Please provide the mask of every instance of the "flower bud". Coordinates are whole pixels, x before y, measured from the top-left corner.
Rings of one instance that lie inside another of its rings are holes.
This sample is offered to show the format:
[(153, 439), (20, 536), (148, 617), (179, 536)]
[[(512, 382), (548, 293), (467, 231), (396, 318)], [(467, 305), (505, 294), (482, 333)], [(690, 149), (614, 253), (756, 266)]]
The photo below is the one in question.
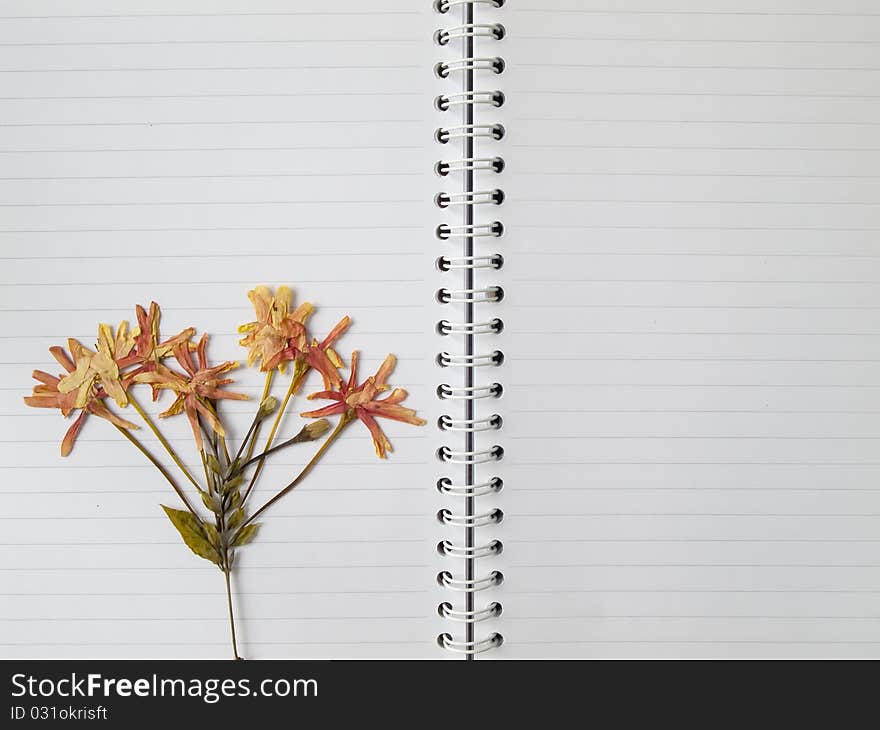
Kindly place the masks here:
[(206, 457), (206, 462), (209, 469), (214, 473), (218, 475), (222, 473), (222, 469), (216, 457), (212, 454), (208, 454)]
[(277, 410), (279, 403), (277, 399), (273, 396), (269, 396), (264, 399), (260, 405), (257, 416), (259, 419), (263, 419), (267, 417)]
[(320, 438), (329, 431), (331, 426), (328, 420), (322, 418), (304, 426), (299, 435), (303, 441), (312, 441)]

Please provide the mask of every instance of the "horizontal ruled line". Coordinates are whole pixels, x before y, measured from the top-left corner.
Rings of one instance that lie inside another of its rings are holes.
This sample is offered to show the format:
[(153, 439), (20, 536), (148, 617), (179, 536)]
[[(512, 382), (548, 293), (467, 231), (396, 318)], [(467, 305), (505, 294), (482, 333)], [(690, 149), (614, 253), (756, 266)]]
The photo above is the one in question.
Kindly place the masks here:
[(0, 20), (43, 20), (47, 19), (56, 20), (78, 19), (143, 18), (166, 18), (175, 19), (179, 18), (232, 17), (284, 17), (317, 16), (343, 17), (354, 16), (385, 16), (392, 15), (396, 16), (419, 15), (418, 11), (397, 10), (389, 11), (372, 9), (367, 11), (350, 10), (338, 11), (287, 11), (263, 12), (255, 11), (233, 12), (179, 13), (136, 13), (94, 14), (58, 14), (36, 15), (8, 15), (0, 16)]
[(623, 69), (646, 70), (671, 70), (678, 71), (695, 70), (774, 71), (790, 71), (823, 72), (837, 71), (846, 72), (871, 72), (880, 71), (880, 67), (864, 66), (843, 67), (839, 66), (763, 65), (741, 65), (697, 64), (683, 65), (661, 64), (620, 64), (598, 63), (569, 63), (551, 62), (545, 63), (528, 62), (516, 64), (520, 67), (527, 68), (576, 69), (599, 69), (606, 70)]
[(271, 45), (380, 43), (386, 44), (399, 43), (419, 43), (422, 39), (396, 36), (390, 36), (385, 38), (367, 37), (259, 39), (219, 39), (215, 40), (195, 39), (169, 39), (146, 41), (129, 40), (125, 41), (66, 41), (44, 42), (0, 42), (0, 47), (72, 47), (138, 46), (219, 45)]
[[(574, 619), (587, 620), (731, 620), (739, 620), (820, 621), (861, 621), (866, 620), (877, 621), (880, 617), (879, 613), (874, 615), (769, 615), (747, 614), (620, 614), (573, 614), (517, 616), (505, 615), (505, 621), (558, 620), (570, 620)], [(55, 619), (63, 621), (68, 619)]]
[[(340, 145), (290, 146), (247, 146), (181, 147), (148, 147), (78, 148), (12, 149), (0, 150), (0, 154), (57, 154), (80, 153), (86, 154), (97, 153), (145, 153), (168, 152), (216, 152), (259, 151), (281, 152), (296, 151), (336, 151), (371, 150), (410, 150), (421, 149), (415, 145)], [(150, 176), (135, 176), (139, 178), (150, 179)], [(285, 173), (291, 175), (295, 173)], [(313, 173), (317, 175), (322, 173)]]
[[(0, 568), (0, 572), (30, 573), (35, 572), (57, 572), (70, 573), (75, 571), (122, 572), (130, 571), (191, 572), (203, 572), (204, 568), (200, 566), (183, 567), (173, 566), (163, 566), (159, 567), (128, 565), (124, 567), (106, 566), (77, 566), (73, 568), (19, 566), (10, 568)], [(329, 570), (333, 569), (354, 570), (365, 570), (388, 569), (393, 570), (416, 569), (426, 569), (432, 566), (420, 563), (418, 564), (348, 564), (344, 565), (328, 564), (317, 565), (313, 564), (281, 565), (248, 565), (248, 571), (263, 570)]]
[[(51, 618), (9, 617), (0, 617), (0, 623), (55, 623), (115, 622), (229, 622), (228, 617), (183, 616), (169, 617), (132, 617), (128, 616), (124, 617), (115, 616), (111, 619), (105, 616), (96, 616), (92, 617), (55, 617)], [(291, 616), (287, 617), (279, 616), (247, 617), (249, 621), (258, 622), (334, 621), (370, 621), (413, 620), (426, 621), (430, 620), (430, 616), (424, 615), (385, 615), (369, 616), (365, 615), (343, 616), (323, 616)]]
[(10, 74), (21, 73), (25, 74), (42, 73), (109, 73), (162, 72), (205, 72), (266, 71), (307, 70), (382, 71), (386, 72), (391, 71), (410, 70), (419, 68), (418, 64), (370, 65), (316, 65), (242, 66), (177, 67), (173, 66), (139, 67), (99, 67), (29, 68), (7, 69), (0, 68), (0, 74)]
[[(880, 95), (872, 94), (824, 93), (770, 92), (731, 92), (703, 91), (614, 91), (602, 90), (554, 89), (510, 89), (509, 94), (556, 95), (597, 96), (629, 96), (638, 97), (642, 96), (679, 97), (766, 98), (797, 98), (820, 99), (878, 99)], [(872, 43), (880, 44), (880, 40)]]
[(285, 200), (228, 201), (221, 200), (209, 201), (143, 201), (109, 202), (92, 201), (84, 202), (19, 203), (0, 203), (0, 208), (60, 208), (145, 207), (200, 206), (271, 206), (318, 205), (340, 205), (347, 204), (378, 205), (387, 203), (398, 205), (424, 204), (424, 200), (418, 199), (388, 199), (372, 200), (368, 199), (354, 200), (340, 198), (333, 200), (307, 200), (303, 201)]
[[(712, 440), (727, 441), (755, 440), (763, 442), (768, 441), (880, 441), (880, 435), (868, 436), (819, 434), (810, 436), (765, 434), (741, 435), (719, 435), (641, 434), (610, 433), (596, 434), (561, 434), (557, 433), (547, 436), (545, 430), (537, 434), (507, 435), (507, 439), (532, 441), (543, 438), (553, 441), (561, 440), (651, 440), (688, 441)], [(45, 443), (54, 443), (51, 439)]]
[(550, 284), (554, 285), (572, 283), (634, 283), (685, 284), (762, 284), (773, 285), (786, 284), (803, 285), (807, 284), (836, 285), (840, 284), (849, 285), (855, 285), (880, 284), (880, 279), (758, 279), (738, 279), (730, 278), (726, 279), (680, 278), (616, 278), (594, 277), (569, 277), (561, 276), (557, 278), (512, 277), (512, 281), (524, 284)]
[(241, 232), (254, 231), (280, 231), (303, 230), (319, 231), (338, 230), (401, 230), (421, 230), (422, 226), (410, 225), (371, 225), (364, 224), (360, 225), (289, 226), (272, 226), (264, 227), (252, 226), (188, 227), (122, 228), (27, 229), (0, 229), (0, 234), (51, 233), (79, 233), (162, 232), (192, 232), (237, 231)]
[(750, 200), (744, 199), (734, 200), (712, 199), (659, 199), (637, 198), (537, 198), (521, 197), (516, 203), (521, 204), (538, 204), (543, 203), (580, 204), (591, 203), (605, 204), (672, 205), (736, 205), (740, 206), (757, 205), (771, 205), (776, 206), (787, 205), (810, 206), (853, 206), (860, 207), (864, 206), (875, 207), (880, 205), (880, 201), (840, 201), (780, 200)]
[(510, 564), (509, 568), (527, 569), (592, 568), (688, 568), (738, 568), (761, 569), (838, 569), (861, 568), (880, 568), (880, 563), (844, 563), (840, 564), (804, 563), (749, 563), (701, 562), (643, 562), (639, 563), (611, 562), (605, 563), (568, 563), (546, 564), (528, 564), (518, 563)]
[[(640, 36), (583, 36), (561, 35), (517, 35), (517, 41), (550, 40), (562, 40), (617, 43), (622, 42), (645, 43), (700, 43), (723, 44), (759, 44), (782, 45), (875, 45), (880, 44), (880, 40), (852, 39), (823, 39), (819, 40), (801, 39), (774, 39), (740, 38), (706, 37), (701, 38), (687, 37), (672, 38), (668, 37)], [(698, 14), (701, 11), (688, 11), (687, 15)]]
[(606, 10), (579, 8), (538, 7), (531, 8), (510, 8), (509, 12), (518, 13), (563, 14), (579, 14), (612, 16), (621, 15), (658, 16), (742, 16), (769, 17), (840, 17), (867, 18), (880, 17), (880, 13), (835, 11), (768, 11), (706, 10), (691, 9), (687, 10), (663, 10), (623, 9)]
[(336, 124), (344, 125), (356, 124), (360, 125), (375, 124), (392, 124), (396, 125), (422, 123), (421, 119), (354, 119), (350, 118), (336, 119), (245, 120), (184, 120), (164, 121), (96, 122), (6, 122), (0, 123), (0, 128), (21, 128), (38, 127), (42, 128), (99, 127), (130, 127), (149, 128), (175, 126), (242, 126), (253, 125)]
[(518, 117), (518, 121), (538, 122), (606, 123), (612, 124), (627, 123), (672, 124), (678, 125), (693, 124), (765, 125), (781, 125), (802, 126), (806, 125), (827, 126), (859, 126), (874, 127), (879, 122), (873, 121), (804, 120), (771, 120), (765, 119), (753, 120), (723, 119), (667, 119), (627, 118), (555, 117)]
[[(302, 251), (277, 253), (254, 251), (249, 250), (245, 252), (229, 253), (206, 252), (195, 254), (188, 254), (184, 252), (176, 252), (165, 254), (131, 254), (113, 251), (112, 255), (114, 259), (126, 260), (183, 259), (195, 259), (200, 261), (207, 259), (246, 258), (267, 258), (336, 257), (346, 258), (353, 256), (366, 257), (400, 256), (407, 257), (422, 256), (422, 253), (409, 251), (354, 251), (316, 252)], [(0, 261), (45, 261), (48, 257), (53, 261), (107, 260), (107, 255), (71, 255), (66, 253), (62, 255), (18, 256), (0, 256)]]

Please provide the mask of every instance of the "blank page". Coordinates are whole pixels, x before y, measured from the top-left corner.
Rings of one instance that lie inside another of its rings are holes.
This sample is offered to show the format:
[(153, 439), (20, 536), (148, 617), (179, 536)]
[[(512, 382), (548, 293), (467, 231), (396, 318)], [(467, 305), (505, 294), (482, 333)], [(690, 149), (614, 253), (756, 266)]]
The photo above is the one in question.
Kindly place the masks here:
[(876, 656), (879, 652), (880, 402), (880, 258), (880, 150), (878, 97), (880, 25), (876, 4), (865, 0), (629, 0), (555, 0), (549, 3), (511, 3), (506, 15), (506, 260), (505, 489), (500, 498), (506, 520), (494, 531), (504, 540), (504, 645), (498, 657), (747, 656)]
[[(226, 657), (230, 654), (222, 573), (185, 548), (158, 504), (181, 507), (163, 478), (108, 424), (93, 417), (86, 425), (70, 458), (58, 456), (66, 424), (57, 413), (24, 407), (31, 369), (58, 371), (46, 348), (72, 336), (93, 347), (98, 323), (134, 319), (134, 303), (164, 305), (163, 332), (171, 334), (190, 324), (213, 335), (208, 349), (213, 361), (244, 359), (235, 327), (254, 318), (245, 293), (256, 284), (287, 285), (315, 304), (314, 331), (321, 337), (347, 312), (355, 322), (337, 347), (347, 360), (353, 347), (362, 350), (362, 375), (371, 374), (389, 351), (400, 357), (393, 382), (410, 389), (409, 403), (432, 421), (434, 368), (431, 356), (431, 232), (431, 90), (422, 83), (430, 74), (432, 16), (429, 3), (244, 0), (3, 0), (0, 4), (0, 211), (2, 362), (0, 465), (2, 471), (0, 649), (2, 656)], [(305, 483), (268, 514), (256, 543), (239, 552), (235, 582), (241, 652), (246, 657), (362, 657), (435, 655), (437, 587), (433, 580), (434, 445), (429, 428), (387, 426), (395, 451), (387, 463), (377, 460), (367, 431), (356, 423)], [(257, 506), (297, 473), (314, 451), (309, 444), (283, 452), (266, 471), (252, 505)], [(180, 453), (200, 472), (189, 428), (181, 417), (163, 423)], [(257, 405), (253, 402), (225, 404), (240, 438)], [(263, 376), (240, 369), (234, 386), (258, 399)], [(282, 426), (284, 436), (301, 428), (302, 399)], [(143, 428), (138, 435), (159, 454), (157, 441)], [(313, 377), (305, 392), (321, 389)]]

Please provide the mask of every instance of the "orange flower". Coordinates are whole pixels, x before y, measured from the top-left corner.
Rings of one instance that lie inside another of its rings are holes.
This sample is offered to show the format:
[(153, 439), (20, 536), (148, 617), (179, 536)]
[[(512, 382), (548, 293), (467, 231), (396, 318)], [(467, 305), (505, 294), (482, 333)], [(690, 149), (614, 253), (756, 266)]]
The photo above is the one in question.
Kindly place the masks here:
[[(147, 372), (154, 372), (161, 361), (172, 354), (174, 347), (180, 344), (187, 343), (195, 333), (195, 328), (189, 327), (164, 342), (160, 341), (159, 326), (161, 314), (159, 306), (156, 302), (151, 302), (148, 313), (141, 305), (136, 305), (136, 314), (139, 325), (139, 332), (136, 337), (134, 349), (128, 357), (118, 362), (120, 368), (138, 365), (135, 369), (126, 373), (126, 381), (130, 382), (137, 375)], [(157, 400), (159, 390), (155, 385), (152, 390), (153, 401)]]
[(353, 352), (352, 357), (350, 378), (347, 384), (343, 383), (338, 390), (327, 390), (308, 395), (309, 400), (318, 398), (334, 400), (336, 403), (314, 411), (302, 413), (302, 417), (319, 418), (335, 415), (354, 414), (366, 425), (372, 435), (377, 455), (381, 458), (386, 458), (386, 453), (392, 451), (392, 446), (376, 420), (380, 417), (416, 425), (424, 425), (426, 421), (416, 416), (415, 410), (398, 405), (409, 395), (403, 388), (394, 388), (386, 398), (378, 400), (377, 395), (390, 389), (387, 380), (396, 365), (396, 358), (389, 354), (374, 376), (370, 376), (361, 384), (357, 386), (358, 352)]
[(342, 380), (338, 372), (338, 368), (343, 367), (344, 363), (332, 347), (333, 343), (347, 330), (351, 322), (349, 317), (345, 315), (320, 343), (314, 337), (310, 343), (298, 339), (291, 339), (286, 347), (280, 351), (265, 365), (263, 369), (270, 369), (285, 361), (291, 361), (300, 358), (311, 368), (319, 372), (323, 379), (325, 389), (337, 388), (341, 386)]
[(128, 331), (128, 322), (122, 321), (115, 335), (111, 326), (107, 324), (100, 324), (98, 330), (97, 351), (90, 350), (74, 339), (69, 340), (69, 349), (75, 363), (75, 369), (63, 378), (58, 385), (58, 390), (64, 394), (76, 391), (75, 407), (84, 408), (91, 396), (95, 384), (100, 383), (106, 393), (112, 397), (121, 408), (128, 404), (128, 399), (120, 376), (119, 361), (123, 361), (131, 352), (139, 332), (138, 328)]
[(209, 368), (206, 355), (207, 334), (203, 334), (196, 349), (197, 361), (193, 361), (188, 342), (180, 342), (173, 347), (174, 357), (185, 371), (186, 376), (158, 363), (155, 371), (142, 373), (134, 377), (135, 382), (146, 383), (160, 389), (170, 389), (178, 395), (168, 409), (159, 415), (163, 418), (185, 413), (190, 423), (198, 449), (203, 449), (199, 417), (203, 416), (214, 432), (225, 437), (225, 431), (214, 409), (206, 400), (246, 400), (248, 396), (223, 390), (224, 386), (234, 381), (230, 378), (219, 377), (239, 366), (235, 362), (226, 362)]
[[(137, 425), (119, 417), (107, 408), (103, 401), (106, 396), (105, 391), (92, 383), (86, 402), (83, 406), (76, 406), (80, 391), (61, 392), (58, 387), (61, 382), (61, 376), (57, 377), (36, 369), (32, 376), (41, 383), (34, 386), (33, 395), (23, 398), (28, 406), (40, 408), (58, 408), (64, 417), (70, 416), (75, 410), (80, 409), (80, 414), (66, 432), (61, 445), (61, 456), (68, 456), (85, 421), (90, 414), (103, 418), (123, 429), (138, 429)], [(78, 369), (62, 347), (50, 347), (50, 352), (68, 373), (73, 373)], [(72, 349), (75, 341), (70, 339), (69, 345)]]
[(247, 293), (254, 307), (256, 320), (238, 327), (239, 333), (246, 333), (245, 337), (240, 340), (240, 344), (248, 348), (247, 365), (251, 365), (258, 360), (262, 361), (261, 370), (266, 371), (278, 366), (283, 371), (286, 360), (277, 356), (293, 343), (298, 347), (305, 346), (307, 339), (305, 321), (313, 311), (313, 306), (307, 301), (291, 312), (292, 292), (288, 287), (280, 286), (275, 294), (266, 286), (259, 286)]

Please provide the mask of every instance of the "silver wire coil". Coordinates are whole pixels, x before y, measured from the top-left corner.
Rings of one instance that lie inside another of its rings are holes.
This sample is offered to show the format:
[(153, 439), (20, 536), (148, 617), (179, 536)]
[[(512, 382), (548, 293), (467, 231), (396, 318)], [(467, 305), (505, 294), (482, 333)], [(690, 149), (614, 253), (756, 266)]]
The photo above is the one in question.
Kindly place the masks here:
[(501, 254), (497, 253), (490, 256), (471, 256), (459, 257), (439, 256), (436, 262), (437, 267), (440, 271), (463, 270), (471, 270), (489, 268), (500, 270), (503, 266), (504, 260)]
[(469, 655), (474, 655), (490, 651), (502, 645), (504, 640), (502, 634), (495, 632), (485, 639), (474, 641), (454, 641), (451, 635), (447, 633), (440, 634), (437, 639), (439, 645), (443, 648), (451, 652)]
[(438, 457), (442, 462), (470, 465), (500, 461), (503, 456), (504, 450), (500, 445), (494, 445), (488, 449), (478, 450), (458, 451), (451, 449), (447, 446), (443, 446), (438, 449)]
[(488, 512), (472, 515), (460, 515), (447, 508), (443, 508), (437, 512), (437, 520), (443, 524), (461, 527), (481, 527), (499, 523), (504, 519), (503, 511), (496, 508)]
[(502, 140), (506, 133), (505, 127), (499, 123), (493, 124), (469, 124), (445, 127), (439, 127), (435, 132), (435, 141), (446, 145), (450, 140), (458, 138), (481, 138), (479, 137), (491, 138), (497, 141)]
[(500, 23), (485, 24), (465, 23), (460, 25), (437, 30), (434, 35), (434, 39), (437, 44), (442, 46), (447, 45), (450, 41), (461, 38), (476, 38), (480, 37), (501, 40), (506, 36), (506, 28)]
[(499, 108), (503, 106), (506, 100), (504, 93), (499, 90), (474, 90), (476, 91), (459, 92), (451, 94), (441, 94), (435, 97), (435, 107), (440, 111), (444, 112), (455, 106), (461, 106), (465, 105), (472, 106), (480, 104), (485, 105), (489, 105), (495, 108)]
[(450, 289), (443, 287), (438, 290), (436, 296), (438, 301), (445, 304), (452, 303), (496, 303), (502, 300), (504, 296), (504, 290), (499, 285), (480, 289)]
[(467, 4), (471, 5), (482, 4), (491, 5), (496, 8), (501, 8), (504, 4), (505, 0), (434, 0), (434, 8), (437, 13), (447, 13), (452, 7)]
[(503, 392), (503, 387), (500, 383), (496, 383), (486, 386), (458, 387), (443, 383), (438, 386), (437, 391), (438, 397), (443, 400), (478, 400), (488, 398), (497, 398), (501, 396)]
[(435, 234), (439, 240), (448, 240), (454, 238), (462, 239), (467, 238), (493, 237), (497, 238), (502, 236), (504, 231), (503, 224), (499, 221), (494, 221), (484, 224), (470, 224), (453, 226), (443, 223), (437, 226), (435, 230)]
[(500, 318), (494, 318), (493, 320), (481, 322), (467, 322), (459, 323), (442, 320), (437, 324), (437, 331), (442, 335), (465, 334), (472, 335), (497, 334), (503, 331), (504, 323)]
[(499, 585), (503, 582), (504, 578), (503, 574), (499, 571), (495, 570), (483, 578), (471, 579), (458, 579), (449, 571), (441, 571), (436, 578), (439, 584), (451, 590), (467, 593), (479, 592)]
[(445, 368), (454, 367), (469, 368), (492, 367), (498, 367), (503, 363), (504, 357), (503, 352), (496, 350), (491, 353), (476, 354), (472, 355), (464, 354), (457, 354), (446, 352), (438, 353), (436, 360), (438, 365)]
[(497, 414), (494, 414), (488, 418), (476, 419), (455, 419), (447, 415), (441, 415), (438, 420), (438, 425), (440, 429), (444, 431), (465, 432), (475, 432), (500, 429), (503, 422), (501, 416)]
[(466, 158), (447, 160), (440, 160), (435, 163), (435, 173), (444, 178), (453, 172), (470, 171), (476, 171), (481, 170), (501, 173), (505, 166), (505, 162), (503, 158), (497, 156), (490, 158)]
[(439, 542), (437, 547), (439, 554), (452, 557), (476, 559), (486, 557), (491, 557), (499, 555), (503, 550), (503, 545), (500, 540), (494, 540), (487, 544), (469, 547), (458, 545), (448, 540)]
[(473, 220), (476, 206), (501, 205), (506, 197), (501, 188), (474, 190), (473, 180), (484, 173), (501, 174), (506, 164), (502, 156), (482, 157), (475, 153), (478, 140), (500, 141), (507, 133), (502, 123), (475, 123), (474, 108), (482, 104), (489, 112), (506, 104), (504, 91), (473, 88), (476, 77), (494, 78), (504, 73), (507, 67), (501, 55), (479, 53), (477, 39), (502, 40), (507, 32), (501, 23), (474, 23), (473, 5), (501, 8), (505, 0), (432, 0), (435, 11), (444, 14), (461, 5), (461, 23), (438, 30), (433, 37), (438, 46), (446, 46), (459, 38), (463, 53), (458, 58), (438, 60), (433, 69), (439, 79), (460, 79), (461, 89), (434, 97), (435, 109), (447, 113), (455, 107), (461, 110), (463, 123), (439, 126), (433, 134), (437, 143), (445, 145), (460, 139), (461, 157), (438, 160), (433, 168), (440, 178), (458, 174), (463, 190), (438, 192), (433, 201), (439, 209), (457, 208), (462, 214), (462, 224), (440, 223), (434, 233), (439, 240), (461, 241), (464, 256), (439, 256), (436, 267), (442, 272), (462, 271), (463, 287), (444, 286), (437, 291), (438, 302), (455, 306), (465, 313), (464, 321), (439, 320), (436, 331), (442, 336), (460, 335), (464, 345), (459, 352), (444, 351), (437, 354), (437, 363), (444, 368), (462, 368), (465, 372), (463, 387), (442, 383), (436, 388), (439, 399), (464, 402), (464, 418), (443, 414), (437, 420), (439, 430), (463, 434), (463, 451), (442, 445), (436, 453), (441, 462), (464, 466), (465, 483), (456, 483), (444, 476), (435, 483), (442, 496), (466, 499), (462, 513), (444, 507), (436, 513), (441, 524), (464, 530), (465, 539), (461, 542), (445, 539), (436, 545), (440, 555), (465, 562), (462, 578), (445, 569), (436, 576), (441, 586), (461, 594), (462, 607), (446, 600), (438, 606), (439, 616), (465, 626), (463, 641), (446, 632), (437, 637), (438, 644), (446, 650), (472, 657), (500, 646), (504, 639), (497, 631), (482, 639), (474, 636), (473, 625), (500, 616), (501, 604), (495, 601), (482, 608), (474, 605), (474, 594), (500, 585), (505, 577), (497, 569), (481, 577), (475, 576), (474, 561), (499, 555), (504, 547), (500, 540), (475, 539), (475, 530), (499, 524), (504, 516), (500, 508), (477, 510), (473, 498), (499, 493), (504, 483), (498, 476), (477, 482), (477, 465), (499, 461), (505, 452), (499, 444), (482, 450), (475, 441), (475, 433), (501, 430), (503, 421), (497, 412), (485, 417), (475, 413), (474, 401), (500, 397), (504, 391), (500, 383), (475, 385), (472, 373), (476, 368), (501, 366), (504, 356), (500, 350), (478, 352), (474, 344), (474, 336), (500, 334), (504, 325), (499, 317), (475, 318), (475, 306), (500, 302), (504, 295), (503, 287), (475, 283), (473, 273), (477, 269), (500, 269), (503, 265), (502, 254), (478, 254), (475, 250), (478, 239), (498, 238), (505, 232), (503, 222), (496, 220), (484, 223)]
[(503, 487), (503, 480), (499, 477), (493, 477), (486, 481), (475, 484), (456, 484), (446, 477), (438, 479), (436, 484), (438, 491), (442, 494), (453, 496), (476, 497), (496, 493), (501, 491)]
[(469, 191), (461, 193), (455, 193), (439, 192), (435, 197), (435, 203), (437, 207), (445, 209), (451, 206), (468, 205), (500, 205), (504, 202), (505, 196), (504, 192), (500, 189), (496, 189), (483, 191)]
[(479, 610), (467, 611), (455, 610), (452, 604), (448, 602), (444, 602), (438, 605), (438, 614), (442, 617), (454, 621), (465, 623), (477, 623), (492, 618), (500, 616), (503, 610), (502, 605), (498, 602), (493, 602), (484, 608)]
[(439, 62), (434, 67), (435, 74), (438, 78), (447, 79), (451, 73), (458, 72), (484, 70), (491, 71), (497, 75), (502, 73), (505, 69), (505, 61), (500, 57), (496, 56), (494, 57), (485, 57), (479, 58), (473, 57), (457, 59), (453, 61)]
[(449, 111), (453, 106), (473, 106), (477, 104), (485, 104), (497, 108), (503, 106), (508, 97), (504, 97), (504, 92), (494, 88), (492, 91), (461, 91), (454, 94), (441, 94), (434, 98), (434, 105), (441, 112)]

